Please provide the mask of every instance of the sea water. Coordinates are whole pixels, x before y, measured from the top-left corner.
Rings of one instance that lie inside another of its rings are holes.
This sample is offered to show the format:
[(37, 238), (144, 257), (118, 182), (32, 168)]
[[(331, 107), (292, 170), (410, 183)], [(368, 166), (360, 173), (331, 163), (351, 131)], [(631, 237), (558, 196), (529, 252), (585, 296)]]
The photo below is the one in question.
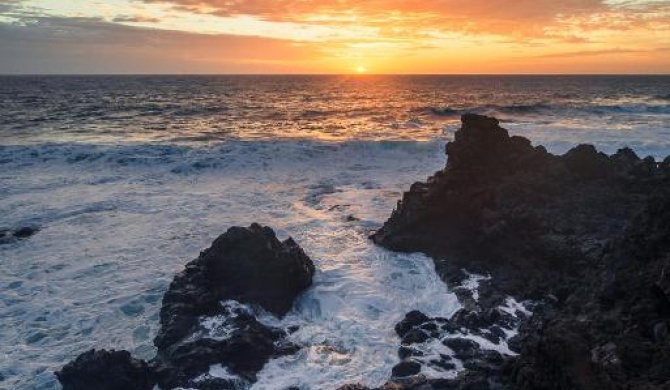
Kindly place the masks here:
[(297, 355), (271, 361), (260, 374), (255, 389), (280, 389), (292, 386), (308, 389), (334, 388), (345, 383), (381, 384), (389, 377), (399, 343), (392, 326), (410, 310), (418, 309), (431, 316), (449, 317), (461, 306), (435, 273), (431, 260), (420, 254), (396, 254), (373, 245), (366, 236), (384, 222), (408, 185), (445, 166), (444, 144), (453, 137), (461, 112), (475, 112), (499, 116), (504, 127), (558, 153), (585, 141), (608, 153), (624, 146), (659, 159), (670, 153), (670, 77), (358, 76), (116, 77), (0, 77), (0, 229), (39, 225), (40, 232), (28, 239), (0, 245), (0, 389), (60, 389), (52, 372), (89, 348), (127, 349), (139, 358), (150, 359), (155, 352), (151, 342), (157, 330), (161, 298), (174, 274), (229, 227), (257, 222), (273, 227), (281, 238), (292, 236), (316, 263), (315, 283), (298, 299), (293, 310), (283, 321), (265, 316), (264, 320), (279, 326), (300, 325), (290, 339), (305, 346)]

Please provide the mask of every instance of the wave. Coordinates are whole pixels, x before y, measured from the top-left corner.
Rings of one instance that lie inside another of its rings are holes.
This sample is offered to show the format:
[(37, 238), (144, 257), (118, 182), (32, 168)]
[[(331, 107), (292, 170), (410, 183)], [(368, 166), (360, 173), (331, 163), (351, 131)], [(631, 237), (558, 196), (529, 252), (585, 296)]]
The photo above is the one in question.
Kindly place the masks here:
[(229, 140), (212, 145), (198, 146), (154, 144), (130, 144), (108, 145), (76, 143), (50, 143), (31, 145), (18, 145), (0, 146), (0, 167), (7, 170), (38, 165), (53, 165), (57, 164), (143, 168), (162, 167), (172, 172), (185, 174), (206, 169), (245, 170), (276, 168), (301, 169), (307, 166), (313, 167), (321, 164), (356, 165), (362, 163), (361, 159), (365, 159), (365, 164), (391, 164), (398, 159), (412, 159), (421, 156), (442, 158), (441, 152), (445, 139), (440, 136), (428, 141), (362, 141), (328, 142), (312, 140)]
[(432, 114), (440, 116), (448, 116), (448, 117), (461, 115), (464, 112), (460, 110), (447, 107), (431, 107), (430, 110)]
[(543, 103), (538, 103), (536, 104), (518, 104), (502, 106), (491, 106), (491, 110), (492, 109), (498, 112), (509, 114), (535, 114), (545, 112), (549, 112), (555, 108), (550, 105)]
[(656, 105), (634, 104), (629, 105), (598, 105), (588, 106), (582, 109), (588, 113), (599, 114), (670, 114), (670, 105)]
[(533, 104), (489, 105), (473, 106), (457, 109), (446, 106), (438, 107), (431, 107), (427, 109), (431, 114), (440, 116), (449, 117), (459, 116), (465, 113), (473, 113), (490, 115), (503, 117), (507, 119), (511, 116), (519, 116), (517, 117), (547, 115), (545, 116), (572, 117), (579, 115), (586, 116), (595, 114), (604, 115), (631, 114), (670, 114), (670, 105), (646, 104), (621, 104), (617, 105), (589, 104), (580, 105), (570, 104), (561, 104), (535, 103)]

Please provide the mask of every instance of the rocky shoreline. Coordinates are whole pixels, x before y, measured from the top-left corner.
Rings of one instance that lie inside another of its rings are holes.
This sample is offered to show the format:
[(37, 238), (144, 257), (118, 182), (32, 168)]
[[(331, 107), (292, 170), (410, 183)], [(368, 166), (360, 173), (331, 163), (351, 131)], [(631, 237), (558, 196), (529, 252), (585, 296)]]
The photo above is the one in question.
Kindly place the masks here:
[[(255, 381), (255, 375), (272, 358), (295, 353), (300, 347), (285, 340), (287, 333), (283, 330), (263, 324), (242, 303), (256, 305), (279, 317), (285, 315), (291, 307), (296, 296), (311, 284), (315, 270), (312, 261), (291, 238), (281, 243), (270, 228), (252, 224), (249, 228), (233, 227), (214, 241), (211, 247), (203, 251), (198, 258), (188, 263), (183, 271), (175, 276), (163, 299), (160, 315), (160, 329), (154, 341), (158, 355), (150, 362), (138, 361), (125, 351), (87, 351), (55, 374), (65, 390), (152, 390), (156, 384), (165, 389), (181, 387), (200, 390), (221, 389), (243, 389)], [(210, 375), (211, 367), (218, 365), (224, 375)]]
[[(670, 158), (658, 164), (653, 158), (640, 158), (629, 148), (608, 156), (582, 144), (562, 156), (551, 155), (541, 146), (533, 147), (528, 139), (508, 135), (495, 118), (466, 114), (453, 142), (447, 144), (447, 166), (423, 183), (413, 184), (387, 222), (370, 237), (377, 244), (395, 251), (426, 253), (434, 259), (436, 271), (460, 300), (462, 308), (450, 318), (431, 318), (419, 312), (410, 312), (394, 327), (399, 338), (398, 361), (381, 389), (466, 390), (670, 389)], [(302, 347), (287, 340), (287, 330), (262, 324), (244, 304), (255, 305), (280, 318), (290, 310), (296, 297), (311, 285), (315, 265), (292, 239), (280, 243), (271, 229), (255, 224), (247, 228), (231, 228), (175, 277), (164, 297), (160, 315), (161, 328), (155, 340), (158, 355), (150, 362), (136, 360), (126, 351), (88, 351), (56, 373), (65, 390), (139, 390), (183, 388), (203, 390), (246, 389), (269, 359), (294, 353)], [(350, 384), (339, 390), (370, 390), (365, 386)]]
[[(527, 139), (508, 135), (495, 118), (464, 114), (462, 127), (447, 146), (447, 166), (423, 183), (417, 183), (405, 194), (391, 217), (371, 238), (378, 244), (396, 251), (423, 252), (434, 258), (437, 272), (454, 289), (466, 279), (465, 270), (492, 276), (480, 286), (478, 303), (470, 306), (475, 316), (499, 306), (507, 296), (534, 302), (533, 315), (522, 323), (520, 334), (510, 341), (510, 346), (518, 355), (504, 359), (496, 370), (468, 368), (460, 373), (459, 378), (481, 378), (475, 389), (670, 389), (670, 340), (667, 335), (670, 317), (670, 157), (659, 164), (651, 157), (640, 159), (631, 149), (623, 149), (611, 156), (598, 152), (590, 145), (579, 145), (562, 156), (551, 155), (541, 146), (533, 147)], [(461, 384), (433, 388), (463, 388)]]

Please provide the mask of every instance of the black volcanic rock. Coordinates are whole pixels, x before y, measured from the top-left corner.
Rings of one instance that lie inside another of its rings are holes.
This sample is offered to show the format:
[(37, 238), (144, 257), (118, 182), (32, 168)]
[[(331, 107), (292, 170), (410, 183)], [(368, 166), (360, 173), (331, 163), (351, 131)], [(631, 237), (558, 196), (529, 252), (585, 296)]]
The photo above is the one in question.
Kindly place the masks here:
[(24, 226), (14, 230), (8, 229), (0, 229), (0, 244), (5, 244), (9, 243), (14, 242), (18, 239), (25, 239), (34, 235), (40, 230), (39, 227), (33, 226)]
[(410, 331), (413, 327), (418, 326), (429, 320), (429, 317), (419, 311), (411, 311), (405, 315), (404, 319), (395, 325), (395, 330), (398, 336), (403, 337)]
[(233, 227), (215, 240), (211, 247), (203, 251), (198, 258), (187, 264), (184, 271), (176, 276), (164, 296), (160, 314), (161, 328), (155, 340), (155, 344), (160, 351), (187, 336), (196, 323), (199, 316), (215, 313), (220, 309), (220, 301), (233, 300), (244, 303), (256, 304), (278, 316), (282, 316), (288, 312), (298, 294), (310, 286), (315, 269), (311, 260), (291, 238), (281, 243), (270, 228), (252, 224), (249, 228)]
[(150, 390), (154, 387), (155, 381), (151, 371), (146, 363), (132, 358), (129, 352), (122, 351), (91, 350), (84, 353), (55, 373), (61, 383), (64, 390)]
[[(252, 224), (249, 228), (233, 227), (214, 241), (211, 247), (202, 252), (199, 257), (186, 265), (185, 270), (176, 276), (164, 296), (160, 314), (161, 327), (154, 342), (158, 350), (155, 362), (161, 385), (177, 386), (188, 385), (188, 380), (207, 371), (210, 365), (221, 362), (233, 372), (255, 382), (255, 375), (270, 358), (296, 352), (297, 346), (281, 343), (286, 334), (282, 330), (271, 328), (260, 323), (251, 315), (242, 311), (228, 309), (220, 303), (229, 300), (258, 305), (278, 316), (283, 316), (291, 307), (296, 296), (310, 285), (315, 271), (312, 261), (291, 238), (281, 243), (270, 228)], [(224, 315), (233, 331), (222, 341), (205, 336), (193, 338), (199, 331), (199, 319), (204, 316)]]
[(371, 237), (375, 242), (392, 250), (427, 253), (434, 258), (437, 273), (454, 287), (464, 279), (461, 268), (493, 277), (480, 286), (478, 303), (469, 298), (463, 309), (449, 321), (477, 335), (479, 327), (488, 327), (482, 336), (494, 340), (517, 322), (494, 310), (505, 296), (534, 300), (533, 315), (524, 319), (518, 335), (508, 345), (520, 355), (510, 358), (484, 355), (478, 350), (454, 344), (464, 359), (476, 354), (476, 359), (464, 361), (465, 370), (444, 388), (489, 388), (493, 383), (506, 389), (531, 390), (669, 389), (670, 385), (670, 233), (670, 157), (659, 164), (652, 158), (640, 159), (631, 149), (622, 149), (610, 157), (587, 145), (580, 145), (558, 157), (520, 137), (510, 137), (494, 118), (465, 114), (462, 127), (447, 146), (448, 165), (425, 182), (413, 184), (387, 222)]
[(448, 347), (454, 352), (456, 357), (460, 359), (466, 359), (474, 357), (479, 350), (479, 344), (474, 341), (468, 339), (460, 338), (450, 338), (444, 340), (443, 344)]
[(18, 229), (13, 232), (13, 235), (18, 238), (26, 238), (31, 236), (35, 234), (39, 231), (39, 228), (32, 226), (25, 226), (27, 227), (22, 227)]
[(418, 374), (421, 370), (421, 366), (419, 363), (409, 360), (400, 363), (393, 367), (392, 372), (392, 377), (406, 377)]
[[(166, 389), (180, 387), (204, 390), (215, 389), (243, 389), (256, 380), (256, 375), (271, 358), (295, 353), (300, 347), (285, 340), (286, 332), (260, 323), (249, 308), (239, 303), (257, 305), (280, 317), (289, 311), (297, 295), (310, 285), (315, 271), (312, 261), (291, 238), (281, 243), (270, 228), (252, 224), (249, 228), (233, 227), (222, 235), (196, 259), (187, 264), (184, 271), (176, 275), (164, 297), (160, 313), (160, 328), (154, 343), (157, 348), (157, 357), (149, 363), (133, 359), (127, 351), (92, 351), (81, 355), (56, 374), (66, 390), (136, 390), (152, 389), (154, 382)], [(213, 364), (220, 364), (241, 378), (234, 380), (216, 378), (206, 375)], [(210, 320), (210, 326), (203, 325), (204, 318)]]
[(203, 380), (195, 384), (192, 379), (209, 371), (211, 365), (220, 364), (226, 367), (233, 373), (250, 383), (256, 381), (256, 373), (272, 358), (295, 353), (300, 347), (285, 340), (286, 334), (282, 329), (270, 327), (261, 323), (247, 309), (227, 303), (221, 306), (220, 310), (210, 313), (209, 317), (218, 317), (222, 321), (219, 327), (224, 335), (209, 334), (210, 331), (198, 325), (190, 331), (186, 338), (158, 351), (158, 356), (153, 362), (159, 382), (163, 387), (170, 388), (178, 386), (189, 388), (203, 389), (207, 387)]
[[(398, 204), (391, 217), (372, 237), (375, 242), (389, 249), (406, 252), (420, 251), (435, 257), (438, 273), (446, 280), (458, 280), (453, 273), (463, 267), (473, 272), (492, 273), (497, 289), (525, 298), (543, 298), (548, 292), (558, 296), (564, 295), (561, 289), (575, 274), (575, 269), (594, 267), (605, 252), (611, 238), (621, 236), (634, 217), (642, 211), (651, 196), (669, 187), (670, 173), (637, 157), (630, 149), (623, 149), (611, 157), (596, 151), (591, 145), (580, 145), (562, 156), (549, 155), (543, 147), (533, 147), (527, 139), (509, 135), (494, 118), (469, 114), (462, 117), (463, 126), (447, 146), (447, 166), (423, 183), (415, 183)], [(520, 268), (524, 277), (519, 277)]]

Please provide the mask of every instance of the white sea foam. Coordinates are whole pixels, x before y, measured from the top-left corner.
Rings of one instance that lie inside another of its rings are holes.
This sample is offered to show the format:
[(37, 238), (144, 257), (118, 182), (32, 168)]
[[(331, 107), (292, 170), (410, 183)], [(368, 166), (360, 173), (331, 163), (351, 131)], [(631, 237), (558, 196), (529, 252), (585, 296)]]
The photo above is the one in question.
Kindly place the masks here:
[[(371, 383), (382, 383), (395, 363), (398, 340), (391, 327), (407, 310), (420, 309), (435, 315), (446, 315), (456, 309), (456, 301), (433, 271), (432, 262), (424, 256), (395, 254), (373, 246), (365, 236), (385, 219), (400, 195), (411, 183), (443, 166), (443, 139), (425, 143), (409, 142), (330, 144), (303, 142), (236, 143), (201, 149), (136, 145), (120, 147), (81, 145), (46, 145), (39, 147), (0, 147), (3, 165), (0, 207), (3, 225), (11, 228), (28, 224), (39, 224), (43, 230), (29, 239), (0, 246), (0, 317), (4, 318), (0, 336), (0, 372), (5, 378), (1, 385), (14, 390), (58, 389), (52, 372), (82, 352), (92, 348), (128, 349), (139, 358), (152, 358), (161, 297), (173, 275), (228, 227), (257, 221), (275, 228), (281, 238), (292, 235), (314, 260), (318, 269), (313, 288), (309, 289), (282, 324), (296, 323), (302, 328), (290, 337), (308, 346), (295, 357), (274, 361), (260, 374), (259, 389), (273, 377), (276, 384), (297, 381), (308, 387), (328, 386), (359, 379)], [(279, 366), (290, 367), (295, 372), (276, 370)]]
[[(431, 261), (422, 255), (395, 254), (373, 246), (365, 236), (385, 220), (399, 198), (413, 181), (421, 180), (444, 165), (444, 137), (425, 142), (365, 141), (330, 143), (315, 141), (233, 141), (203, 146), (128, 144), (113, 146), (63, 143), (25, 146), (0, 146), (0, 201), (1, 229), (37, 224), (43, 228), (35, 237), (0, 246), (0, 318), (0, 373), (5, 379), (0, 385), (15, 390), (59, 389), (52, 372), (80, 353), (91, 348), (129, 349), (139, 358), (151, 358), (154, 353), (151, 341), (157, 329), (161, 296), (175, 273), (229, 226), (259, 222), (274, 227), (282, 238), (291, 234), (316, 262), (318, 270), (314, 284), (280, 325), (295, 324), (302, 326), (291, 338), (308, 346), (295, 356), (273, 360), (260, 374), (255, 389), (297, 384), (308, 390), (353, 382), (379, 384), (385, 380), (396, 361), (398, 342), (391, 326), (409, 310), (418, 309), (430, 315), (447, 316), (459, 307), (454, 297), (434, 273)], [(670, 146), (646, 139), (638, 141), (639, 153), (659, 156)], [(537, 144), (554, 136), (547, 133), (527, 132)], [(570, 142), (594, 140), (580, 132)], [(612, 137), (612, 145), (623, 142)]]

